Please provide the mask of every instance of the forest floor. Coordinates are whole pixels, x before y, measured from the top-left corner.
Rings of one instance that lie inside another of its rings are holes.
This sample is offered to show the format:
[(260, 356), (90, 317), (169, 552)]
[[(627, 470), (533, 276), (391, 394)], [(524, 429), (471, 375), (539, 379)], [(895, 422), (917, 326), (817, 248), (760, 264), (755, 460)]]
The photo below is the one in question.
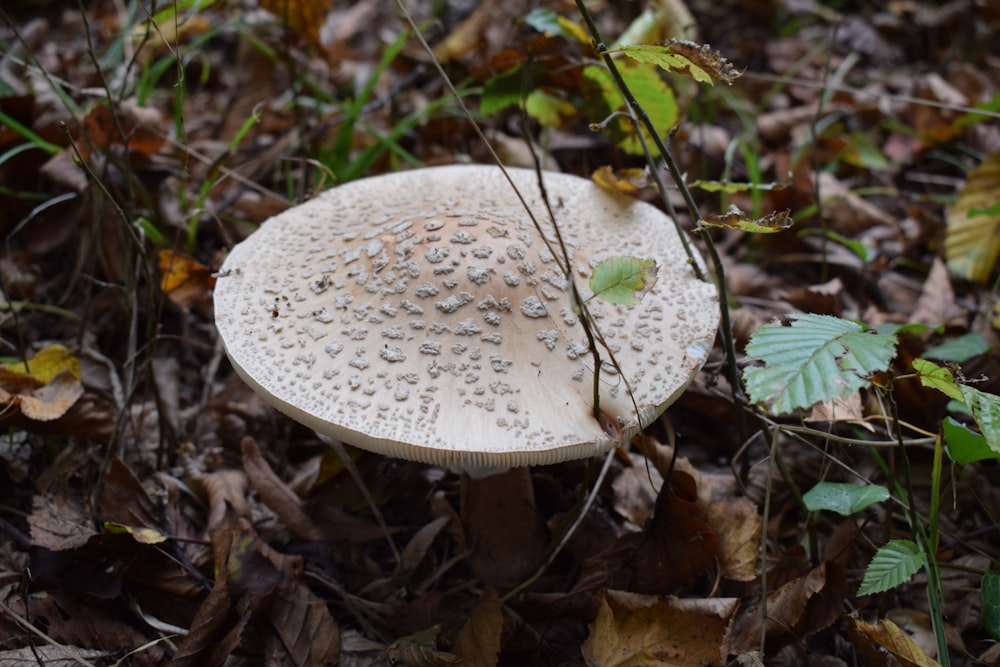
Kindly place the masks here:
[[(1000, 171), (1000, 7), (994, 0), (866, 2), (808, 0), (589, 2), (606, 43), (655, 44), (679, 36), (712, 49), (685, 53), (708, 72), (723, 68), (716, 51), (741, 75), (711, 82), (633, 62), (629, 81), (647, 83), (640, 96), (692, 191), (699, 216), (673, 186), (666, 195), (687, 231), (712, 216), (735, 223), (690, 235), (703, 252), (709, 236), (721, 259), (738, 359), (728, 360), (721, 339), (687, 392), (643, 434), (605, 459), (561, 463), (487, 481), (348, 448), (351, 462), (257, 396), (231, 369), (214, 324), (212, 289), (227, 252), (265, 220), (337, 183), (418, 166), (492, 162), (477, 125), (504, 164), (590, 175), (610, 166), (614, 185), (663, 208), (663, 201), (645, 179), (618, 93), (600, 90), (593, 68), (605, 67), (574, 2), (409, 2), (410, 24), (395, 2), (292, 0), (170, 3), (15, 0), (0, 12), (0, 426), (0, 665), (313, 665), (865, 665), (1000, 664), (1000, 632), (998, 415), (1000, 327), (997, 280)], [(771, 415), (731, 389), (730, 360), (744, 368), (750, 335), (794, 312), (829, 315), (892, 338), (894, 360), (840, 400)], [(874, 555), (886, 543), (913, 547), (874, 594), (858, 594)], [(981, 414), (928, 383), (922, 357), (981, 392)], [(850, 482), (842, 512), (803, 496), (820, 483)], [(772, 234), (747, 233), (743, 222), (787, 210), (795, 225)], [(957, 454), (960, 439), (989, 444), (978, 456)], [(531, 516), (509, 517), (513, 497)]]

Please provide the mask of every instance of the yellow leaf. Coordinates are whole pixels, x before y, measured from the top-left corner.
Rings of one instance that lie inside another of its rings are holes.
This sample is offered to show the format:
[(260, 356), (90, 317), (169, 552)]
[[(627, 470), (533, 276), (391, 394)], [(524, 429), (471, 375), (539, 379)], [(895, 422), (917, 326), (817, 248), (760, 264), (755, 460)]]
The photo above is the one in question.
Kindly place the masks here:
[(945, 240), (945, 256), (950, 270), (970, 280), (983, 283), (988, 281), (1000, 255), (1000, 167), (1000, 153), (994, 153), (979, 165), (968, 172), (965, 184), (959, 192), (957, 200), (947, 212), (947, 230)]
[(607, 190), (632, 195), (637, 193), (648, 184), (648, 175), (645, 169), (639, 168), (626, 168), (615, 171), (609, 166), (605, 165), (594, 171), (591, 177), (596, 184)]
[(4, 367), (13, 372), (29, 375), (43, 384), (47, 384), (62, 372), (67, 371), (77, 380), (80, 376), (80, 366), (79, 361), (64, 345), (54, 344), (41, 350), (25, 364), (23, 361), (4, 363)]
[(134, 527), (116, 522), (106, 521), (103, 526), (107, 532), (118, 534), (125, 533), (129, 534), (138, 542), (144, 544), (158, 544), (167, 541), (168, 537), (155, 529), (149, 528)]

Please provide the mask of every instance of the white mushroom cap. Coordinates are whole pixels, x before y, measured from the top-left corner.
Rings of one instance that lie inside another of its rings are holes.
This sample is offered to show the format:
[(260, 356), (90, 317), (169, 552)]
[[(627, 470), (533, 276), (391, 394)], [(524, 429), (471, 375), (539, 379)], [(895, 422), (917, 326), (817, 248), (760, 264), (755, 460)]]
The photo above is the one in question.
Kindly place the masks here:
[[(217, 326), (232, 364), (243, 379), (275, 407), (306, 426), (359, 447), (390, 456), (469, 469), (537, 465), (596, 455), (627, 441), (678, 397), (707, 357), (719, 321), (716, 287), (696, 278), (671, 221), (656, 207), (608, 192), (580, 177), (545, 172), (544, 181), (557, 223), (569, 250), (577, 287), (586, 300), (592, 267), (610, 255), (653, 259), (659, 267), (657, 282), (636, 306), (618, 306), (594, 297), (587, 306), (632, 389), (632, 398), (604, 349), (600, 383), (600, 410), (618, 430), (611, 435), (593, 416), (593, 361), (563, 273), (505, 177), (493, 166), (448, 166), (378, 176), (342, 185), (270, 219), (230, 253), (219, 276), (214, 297)], [(511, 168), (510, 175), (544, 230), (552, 230), (534, 171)]]

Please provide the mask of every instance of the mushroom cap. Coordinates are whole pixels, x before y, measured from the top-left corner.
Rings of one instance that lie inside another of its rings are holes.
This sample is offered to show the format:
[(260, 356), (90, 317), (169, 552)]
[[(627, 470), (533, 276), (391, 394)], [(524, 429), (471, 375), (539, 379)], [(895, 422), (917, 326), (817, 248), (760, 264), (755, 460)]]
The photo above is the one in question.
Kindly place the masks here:
[[(269, 220), (230, 252), (219, 275), (214, 296), (216, 323), (231, 362), (242, 379), (279, 410), (316, 431), (381, 454), (428, 463), (476, 469), (546, 464), (596, 455), (626, 442), (678, 397), (706, 359), (719, 321), (715, 286), (696, 278), (672, 223), (658, 208), (605, 190), (585, 178), (549, 172), (542, 174), (552, 211), (568, 249), (575, 285), (584, 300), (591, 296), (588, 280), (594, 265), (610, 256), (654, 259), (659, 268), (655, 284), (636, 306), (615, 305), (596, 297), (586, 305), (628, 384), (611, 364), (608, 349), (601, 349), (600, 422), (593, 415), (593, 358), (564, 273), (530, 217), (498, 167), (462, 165), (419, 169), (364, 179), (336, 187)], [(507, 169), (550, 242), (555, 239), (534, 170)]]

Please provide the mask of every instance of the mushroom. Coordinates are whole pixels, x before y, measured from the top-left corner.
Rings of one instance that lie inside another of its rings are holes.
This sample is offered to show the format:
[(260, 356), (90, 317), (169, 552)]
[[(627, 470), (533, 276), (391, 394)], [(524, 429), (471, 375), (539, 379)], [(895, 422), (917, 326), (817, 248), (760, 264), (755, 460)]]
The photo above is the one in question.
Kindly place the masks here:
[[(511, 468), (513, 479), (463, 480), (463, 513), (474, 552), (469, 560), (474, 572), (497, 589), (512, 586), (533, 567), (547, 541), (544, 523), (535, 511), (527, 467), (598, 455), (624, 443), (659, 416), (680, 394), (708, 356), (718, 323), (717, 291), (713, 285), (697, 278), (672, 222), (656, 207), (602, 189), (587, 179), (556, 173), (543, 173), (551, 217), (534, 171), (508, 168), (510, 182), (497, 167), (464, 165), (421, 169), (369, 178), (336, 187), (267, 221), (229, 254), (219, 275), (214, 296), (217, 327), (234, 368), (244, 381), (277, 409), (321, 434), (384, 455), (457, 468), (477, 478)], [(598, 262), (615, 255), (655, 260), (658, 279), (636, 306), (616, 305), (592, 296), (587, 279)], [(601, 339), (598, 410), (594, 404), (594, 360), (573, 290), (577, 290)], [(509, 519), (489, 521), (490, 532), (475, 518), (505, 507)], [(562, 247), (567, 249), (572, 282), (566, 276)], [(514, 558), (508, 555), (510, 543), (524, 548)], [(552, 216), (565, 245), (557, 243)]]
[[(507, 169), (524, 203), (497, 166), (456, 165), (389, 174), (347, 183), (272, 218), (230, 252), (220, 273), (214, 294), (216, 323), (231, 362), (242, 379), (277, 409), (320, 433), (383, 455), (481, 472), (591, 457), (627, 442), (677, 398), (706, 359), (718, 322), (716, 287), (697, 278), (669, 219), (654, 206), (602, 189), (589, 180), (565, 174), (542, 172), (553, 216), (567, 248), (573, 280), (605, 345), (599, 377), (599, 420), (594, 414), (593, 359), (575, 302), (534, 170)], [(595, 264), (612, 255), (654, 259), (658, 267), (657, 281), (636, 306), (621, 306), (592, 297), (587, 281)]]

